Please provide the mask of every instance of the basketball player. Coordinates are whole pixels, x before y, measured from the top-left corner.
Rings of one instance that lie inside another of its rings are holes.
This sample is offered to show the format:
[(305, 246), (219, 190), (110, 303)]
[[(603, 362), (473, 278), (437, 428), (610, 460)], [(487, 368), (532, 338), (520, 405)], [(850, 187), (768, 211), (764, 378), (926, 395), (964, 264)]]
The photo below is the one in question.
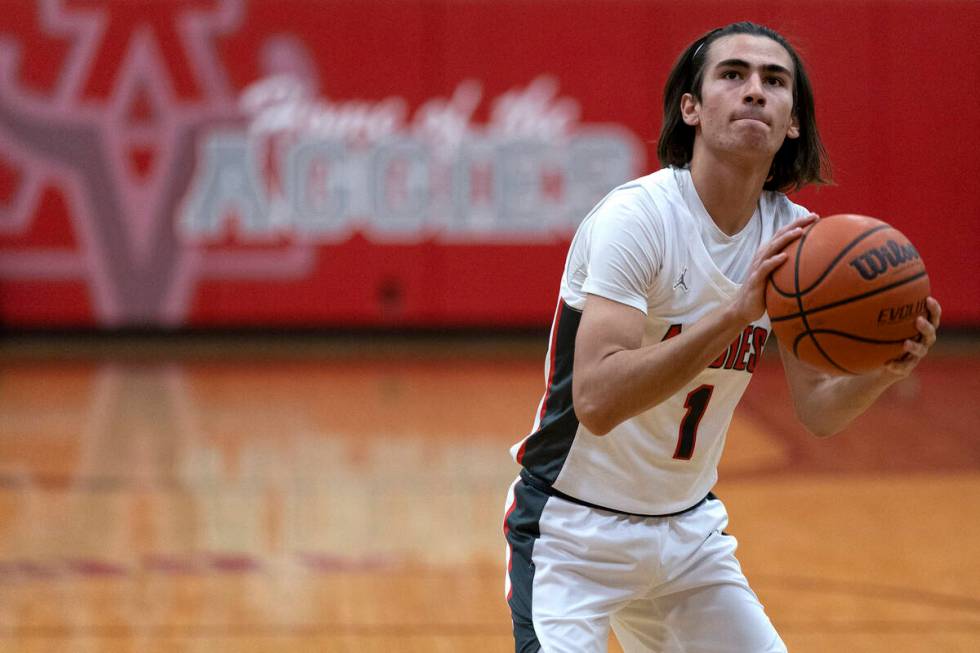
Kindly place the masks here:
[[(766, 277), (786, 259), (780, 251), (817, 218), (779, 192), (821, 182), (826, 157), (816, 128), (811, 87), (798, 55), (780, 34), (752, 23), (736, 23), (712, 31), (692, 43), (679, 57), (665, 87), (665, 118), (657, 152), (665, 168), (611, 191), (583, 221), (570, 247), (552, 331), (546, 371), (547, 387), (530, 434), (511, 450), (523, 470), (508, 493), (504, 530), (508, 546), (507, 594), (518, 652), (605, 652), (610, 624), (626, 651), (724, 651), (750, 653), (786, 650), (735, 559), (736, 539), (724, 532), (728, 517), (723, 503), (711, 494), (729, 422), (759, 357), (770, 328), (764, 301)], [(935, 341), (941, 308), (929, 298), (930, 320), (918, 318), (919, 340), (905, 342), (905, 357), (870, 375), (849, 377), (823, 375), (780, 350), (799, 420), (817, 436), (834, 434), (867, 408), (889, 385), (909, 374)]]

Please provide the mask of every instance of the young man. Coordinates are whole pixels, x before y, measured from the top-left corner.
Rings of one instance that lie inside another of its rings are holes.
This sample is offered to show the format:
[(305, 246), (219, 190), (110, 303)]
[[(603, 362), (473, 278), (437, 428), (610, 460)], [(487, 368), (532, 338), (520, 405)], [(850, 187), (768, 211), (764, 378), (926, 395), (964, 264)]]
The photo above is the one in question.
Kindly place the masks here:
[[(686, 48), (667, 81), (659, 157), (666, 168), (613, 190), (584, 220), (572, 242), (563, 277), (546, 370), (547, 387), (531, 433), (511, 450), (523, 468), (508, 495), (504, 528), (508, 546), (507, 593), (518, 651), (605, 652), (610, 623), (626, 651), (727, 651), (745, 653), (786, 650), (734, 558), (736, 540), (724, 532), (728, 517), (724, 505), (711, 494), (728, 424), (757, 362), (770, 328), (764, 301), (765, 280), (786, 258), (780, 251), (817, 218), (778, 192), (822, 181), (824, 154), (814, 119), (812, 90), (798, 55), (779, 33), (751, 23), (737, 23), (711, 31)], [(828, 376), (803, 364), (779, 347), (799, 420), (817, 436), (832, 435), (865, 410), (889, 385), (909, 374), (935, 341), (941, 308), (929, 298), (930, 321), (919, 317), (920, 341), (906, 341), (904, 358), (866, 376)]]

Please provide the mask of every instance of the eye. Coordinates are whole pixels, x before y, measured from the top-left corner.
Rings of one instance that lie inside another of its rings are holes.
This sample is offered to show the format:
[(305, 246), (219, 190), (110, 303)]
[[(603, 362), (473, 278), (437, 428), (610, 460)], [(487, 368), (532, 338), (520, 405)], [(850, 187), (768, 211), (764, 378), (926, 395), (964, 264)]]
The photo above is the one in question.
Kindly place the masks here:
[(783, 79), (779, 77), (768, 77), (766, 80), (767, 83), (771, 85), (781, 87), (786, 85)]
[(740, 79), (741, 75), (737, 71), (733, 70), (729, 70), (723, 72), (721, 76), (724, 79), (729, 80)]

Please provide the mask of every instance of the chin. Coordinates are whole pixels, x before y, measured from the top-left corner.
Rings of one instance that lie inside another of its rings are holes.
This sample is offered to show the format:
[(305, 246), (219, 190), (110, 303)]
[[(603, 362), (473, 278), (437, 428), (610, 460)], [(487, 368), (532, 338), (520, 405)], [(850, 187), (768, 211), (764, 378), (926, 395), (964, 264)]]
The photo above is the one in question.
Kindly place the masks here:
[(762, 135), (757, 135), (757, 137), (752, 137), (748, 135), (743, 135), (742, 137), (734, 139), (725, 149), (733, 155), (746, 156), (753, 158), (772, 158), (778, 150), (778, 146), (774, 149), (772, 144)]

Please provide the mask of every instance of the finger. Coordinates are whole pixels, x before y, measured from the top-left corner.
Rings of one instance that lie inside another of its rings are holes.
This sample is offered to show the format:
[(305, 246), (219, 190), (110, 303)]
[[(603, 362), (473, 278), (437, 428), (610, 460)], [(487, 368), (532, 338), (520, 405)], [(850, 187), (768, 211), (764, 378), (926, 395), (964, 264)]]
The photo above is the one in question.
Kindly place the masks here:
[(810, 214), (810, 215), (799, 218), (785, 225), (776, 231), (773, 236), (774, 239), (780, 237), (785, 233), (797, 229), (804, 229), (817, 220), (816, 214)]
[(798, 238), (805, 232), (805, 228), (817, 220), (819, 215), (811, 213), (784, 226), (775, 232), (772, 239), (767, 243), (759, 248), (753, 263), (758, 266), (758, 262), (785, 248), (794, 240)]
[(928, 345), (912, 340), (906, 340), (903, 345), (903, 350), (911, 357), (917, 359), (923, 358), (928, 352)]
[(792, 227), (796, 227), (805, 228), (810, 225), (818, 221), (820, 217), (815, 213), (811, 213), (807, 215), (797, 219), (790, 223), (788, 226)]
[(930, 347), (936, 340), (936, 328), (925, 317), (920, 315), (916, 319), (916, 327), (920, 334), (920, 341), (928, 347)]
[(767, 282), (774, 270), (785, 262), (789, 256), (785, 253), (781, 252), (773, 256), (765, 259), (757, 264), (751, 271), (744, 285), (750, 287), (764, 286)]
[(788, 224), (792, 225), (803, 226), (809, 224), (818, 220), (820, 215), (812, 212), (804, 216), (797, 218)]
[(772, 272), (786, 261), (788, 257), (787, 252), (779, 252), (764, 259), (758, 266), (756, 270), (757, 273), (762, 279), (766, 279)]
[(910, 374), (914, 365), (900, 359), (888, 362), (884, 367), (887, 372), (896, 376), (905, 377)]
[(919, 345), (915, 341), (906, 340), (903, 346), (905, 353), (898, 357), (887, 362), (885, 367), (889, 372), (903, 376), (909, 376), (922, 358), (915, 353), (909, 351), (908, 346), (910, 342), (913, 345)]
[(781, 234), (777, 234), (768, 244), (759, 249), (764, 258), (775, 252), (778, 252), (784, 249), (793, 241), (799, 238), (803, 233), (802, 227), (796, 227)]
[(934, 328), (938, 329), (940, 322), (942, 311), (941, 306), (937, 300), (930, 296), (926, 301), (927, 307), (930, 315), (929, 320)]

